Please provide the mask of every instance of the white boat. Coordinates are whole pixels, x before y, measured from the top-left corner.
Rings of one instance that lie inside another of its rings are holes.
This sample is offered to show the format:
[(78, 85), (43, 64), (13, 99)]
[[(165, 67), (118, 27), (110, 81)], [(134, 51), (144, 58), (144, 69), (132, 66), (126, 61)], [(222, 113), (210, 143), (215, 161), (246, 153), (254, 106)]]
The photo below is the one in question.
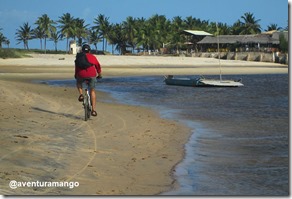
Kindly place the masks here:
[(211, 79), (199, 78), (196, 83), (196, 86), (209, 87), (236, 87), (245, 86), (241, 83), (241, 79), (237, 80), (221, 80)]
[(175, 77), (172, 75), (167, 75), (169, 76), (165, 76), (164, 82), (168, 85), (184, 86), (199, 87), (239, 87), (244, 85), (241, 83), (241, 79), (237, 80), (221, 80), (211, 79), (207, 79), (202, 76), (195, 78)]

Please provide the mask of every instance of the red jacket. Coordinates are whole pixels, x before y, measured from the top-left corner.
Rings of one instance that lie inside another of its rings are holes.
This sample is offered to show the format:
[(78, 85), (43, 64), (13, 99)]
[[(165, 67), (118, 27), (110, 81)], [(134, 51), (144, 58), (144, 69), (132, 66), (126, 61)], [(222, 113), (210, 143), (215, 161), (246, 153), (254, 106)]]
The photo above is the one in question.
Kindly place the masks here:
[(80, 67), (76, 66), (75, 67), (75, 76), (81, 78), (96, 77), (98, 73), (101, 73), (101, 67), (99, 62), (96, 57), (92, 54), (88, 53), (86, 53), (86, 56), (89, 62), (92, 63), (92, 66), (91, 66), (86, 69), (81, 69)]

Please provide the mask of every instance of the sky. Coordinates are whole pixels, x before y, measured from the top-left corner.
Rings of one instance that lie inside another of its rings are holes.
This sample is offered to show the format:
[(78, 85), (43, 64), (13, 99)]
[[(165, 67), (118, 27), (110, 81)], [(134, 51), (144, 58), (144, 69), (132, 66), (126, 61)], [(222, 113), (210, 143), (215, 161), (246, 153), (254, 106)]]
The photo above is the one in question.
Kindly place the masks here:
[[(141, 0), (75, 0), (1, 0), (0, 15), (0, 25), (1, 31), (10, 41), (10, 47), (15, 48), (23, 48), (23, 43), (16, 45), (15, 34), (16, 30), (26, 22), (34, 28), (34, 24), (38, 17), (47, 14), (53, 20), (58, 20), (60, 16), (66, 13), (70, 13), (75, 18), (79, 17), (85, 20), (87, 24), (93, 25), (94, 19), (100, 14), (106, 15), (111, 23), (119, 23), (126, 20), (128, 16), (139, 18), (143, 17), (147, 19), (155, 14), (164, 15), (170, 20), (176, 16), (180, 16), (184, 19), (189, 16), (212, 22), (222, 22), (231, 25), (238, 20), (247, 12), (253, 13), (254, 17), (260, 20), (259, 24), (261, 25), (262, 31), (265, 31), (270, 24), (276, 24), (280, 27), (287, 27), (288, 23), (288, 0)], [(29, 48), (40, 48), (39, 40), (29, 41)], [(58, 43), (58, 47), (61, 51), (66, 49), (65, 41)], [(54, 49), (53, 42), (49, 41), (47, 45), (47, 49)]]

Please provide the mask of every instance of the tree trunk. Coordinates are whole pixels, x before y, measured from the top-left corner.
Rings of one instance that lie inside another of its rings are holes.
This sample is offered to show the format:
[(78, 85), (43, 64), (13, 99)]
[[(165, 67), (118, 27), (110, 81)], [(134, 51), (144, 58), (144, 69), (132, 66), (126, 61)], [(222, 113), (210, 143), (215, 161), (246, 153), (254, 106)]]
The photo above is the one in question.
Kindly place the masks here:
[(46, 55), (46, 38), (45, 36), (44, 47), (45, 53)]

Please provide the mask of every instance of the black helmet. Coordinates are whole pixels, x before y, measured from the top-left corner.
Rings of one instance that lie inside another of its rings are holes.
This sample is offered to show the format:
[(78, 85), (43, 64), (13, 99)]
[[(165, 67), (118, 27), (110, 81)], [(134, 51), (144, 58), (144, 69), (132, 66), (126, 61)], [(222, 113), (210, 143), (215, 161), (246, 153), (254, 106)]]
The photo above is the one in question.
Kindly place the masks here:
[(88, 44), (84, 44), (82, 47), (82, 51), (88, 53), (91, 49), (89, 45)]

